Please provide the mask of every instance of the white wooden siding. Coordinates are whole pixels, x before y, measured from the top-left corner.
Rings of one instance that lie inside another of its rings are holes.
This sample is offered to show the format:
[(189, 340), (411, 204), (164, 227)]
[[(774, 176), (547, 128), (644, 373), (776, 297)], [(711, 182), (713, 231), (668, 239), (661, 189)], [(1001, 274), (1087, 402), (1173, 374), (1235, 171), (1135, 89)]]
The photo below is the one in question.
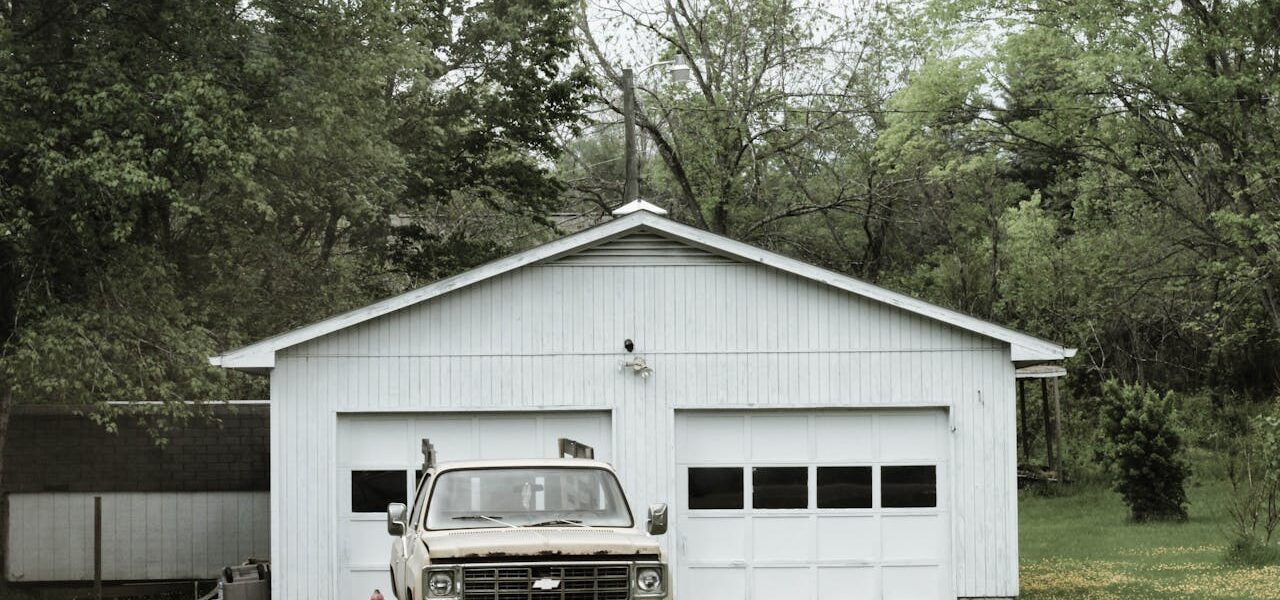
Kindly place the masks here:
[[(282, 598), (329, 598), (337, 586), (338, 549), (332, 524), (338, 515), (335, 444), (338, 413), (587, 409), (613, 411), (615, 463), (637, 513), (650, 503), (675, 501), (674, 428), (676, 409), (875, 407), (930, 406), (949, 407), (954, 475), (951, 479), (953, 586), (956, 597), (1009, 597), (1017, 594), (1016, 507), (1013, 423), (1014, 379), (1009, 345), (763, 266), (739, 264), (593, 266), (551, 263), (524, 268), (280, 352), (272, 376), (272, 479), (274, 594)], [(628, 337), (655, 372), (646, 380), (619, 369)]]
[(494, 357), (619, 356), (624, 335), (635, 340), (639, 355), (838, 354), (916, 351), (999, 350), (999, 342), (807, 280), (753, 265), (691, 266), (559, 266), (553, 265), (525, 268), (283, 351), (282, 356), (423, 358)]
[(103, 578), (110, 581), (213, 578), (225, 566), (238, 564), (248, 557), (267, 558), (270, 547), (268, 492), (203, 492), (199, 493), (21, 493), (10, 494), (7, 578), (11, 581), (92, 581), (94, 573), (93, 540), (94, 496), (102, 496)]

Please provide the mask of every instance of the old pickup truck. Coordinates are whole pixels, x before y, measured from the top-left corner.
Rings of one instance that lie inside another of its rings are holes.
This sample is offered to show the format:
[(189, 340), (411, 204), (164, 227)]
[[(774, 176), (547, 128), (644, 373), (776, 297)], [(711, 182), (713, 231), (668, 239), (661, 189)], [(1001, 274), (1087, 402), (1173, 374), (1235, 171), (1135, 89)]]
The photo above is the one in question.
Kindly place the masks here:
[(595, 460), (592, 448), (564, 438), (559, 443), (563, 459), (476, 461), (436, 464), (434, 448), (423, 439), (424, 466), (411, 509), (400, 503), (388, 505), (387, 528), (393, 538), (390, 566), (392, 588), (398, 600), (669, 600), (670, 579), (663, 551), (654, 536), (667, 532), (667, 507), (659, 503), (650, 507), (644, 530), (638, 526), (612, 466)]

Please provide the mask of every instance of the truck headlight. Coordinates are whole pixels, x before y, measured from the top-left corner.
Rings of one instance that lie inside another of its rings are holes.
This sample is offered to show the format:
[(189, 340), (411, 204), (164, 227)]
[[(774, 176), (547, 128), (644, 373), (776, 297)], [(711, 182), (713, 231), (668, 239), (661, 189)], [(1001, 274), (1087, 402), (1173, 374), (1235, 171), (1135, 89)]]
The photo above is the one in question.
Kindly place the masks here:
[(663, 578), (662, 569), (658, 567), (641, 567), (636, 570), (636, 586), (639, 591), (643, 593), (652, 594), (661, 593), (663, 590)]
[(435, 571), (430, 573), (427, 579), (427, 585), (430, 595), (440, 597), (447, 596), (452, 593), (454, 585), (454, 574), (450, 571)]

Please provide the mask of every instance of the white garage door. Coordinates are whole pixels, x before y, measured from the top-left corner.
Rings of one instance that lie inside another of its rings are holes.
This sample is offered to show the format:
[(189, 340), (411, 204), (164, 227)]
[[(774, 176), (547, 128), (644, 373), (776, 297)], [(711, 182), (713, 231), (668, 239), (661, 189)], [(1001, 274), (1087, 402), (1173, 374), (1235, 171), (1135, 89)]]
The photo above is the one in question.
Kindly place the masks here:
[(677, 414), (678, 519), (675, 528), (678, 546), (677, 597), (700, 600), (788, 599), (807, 600), (930, 600), (950, 597), (948, 504), (946, 494), (947, 457), (946, 414), (941, 410), (897, 411), (864, 410), (836, 412), (690, 412)]
[(369, 598), (374, 589), (380, 589), (389, 599), (389, 552), (392, 541), (385, 531), (385, 508), (389, 502), (407, 502), (422, 463), (420, 439), (431, 438), (441, 462), (473, 459), (548, 458), (557, 456), (557, 438), (568, 437), (595, 447), (597, 459), (609, 461), (611, 446), (611, 427), (608, 413), (545, 412), (537, 414), (523, 413), (371, 415), (340, 415), (338, 425), (339, 534), (340, 600)]

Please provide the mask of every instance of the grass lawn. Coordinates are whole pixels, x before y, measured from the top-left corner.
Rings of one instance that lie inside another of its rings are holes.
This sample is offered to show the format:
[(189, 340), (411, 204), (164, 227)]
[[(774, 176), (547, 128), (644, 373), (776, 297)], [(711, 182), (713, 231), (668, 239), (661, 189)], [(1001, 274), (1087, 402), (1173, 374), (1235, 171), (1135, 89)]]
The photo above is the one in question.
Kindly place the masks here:
[(1174, 598), (1228, 600), (1280, 600), (1280, 566), (1250, 568), (1226, 566), (1222, 560), (1226, 543), (1227, 515), (1220, 505), (1227, 488), (1222, 483), (1208, 483), (1188, 489), (1190, 521), (1182, 524), (1135, 524), (1128, 521), (1126, 508), (1115, 493), (1102, 488), (1086, 488), (1068, 497), (1048, 498), (1025, 493), (1020, 498), (1021, 587), (1023, 600), (1129, 600)]

